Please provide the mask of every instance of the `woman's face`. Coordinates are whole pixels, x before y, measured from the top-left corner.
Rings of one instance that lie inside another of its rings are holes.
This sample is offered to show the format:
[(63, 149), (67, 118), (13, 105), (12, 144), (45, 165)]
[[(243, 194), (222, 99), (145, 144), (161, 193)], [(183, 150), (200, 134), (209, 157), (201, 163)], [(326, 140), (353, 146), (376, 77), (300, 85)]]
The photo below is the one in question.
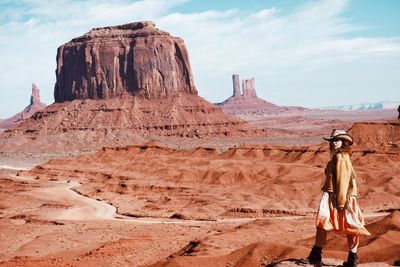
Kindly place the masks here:
[(342, 141), (339, 139), (333, 139), (332, 142), (332, 146), (334, 150), (338, 150), (342, 145)]

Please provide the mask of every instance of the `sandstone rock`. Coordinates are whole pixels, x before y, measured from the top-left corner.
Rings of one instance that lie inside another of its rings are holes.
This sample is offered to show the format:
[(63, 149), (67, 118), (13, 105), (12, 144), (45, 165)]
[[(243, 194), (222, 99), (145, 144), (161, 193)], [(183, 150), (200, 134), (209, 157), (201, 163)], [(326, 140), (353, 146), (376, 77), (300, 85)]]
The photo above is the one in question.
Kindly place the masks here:
[(240, 83), (240, 79), (239, 75), (235, 74), (233, 76), (232, 74), (233, 84), (233, 97), (241, 97), (242, 93), (241, 95)]
[(31, 106), (37, 104), (41, 104), (40, 97), (40, 90), (33, 82), (32, 87), (32, 93), (30, 103)]
[(253, 78), (249, 79), (243, 80), (243, 86), (242, 84), (243, 92), (243, 97), (247, 99), (256, 99), (258, 98), (255, 90), (255, 80), (256, 79)]
[(149, 99), (153, 99), (182, 93), (197, 94), (189, 61), (188, 53), (182, 40), (156, 28), (154, 22), (142, 21), (118, 26), (95, 28), (84, 35), (74, 39), (58, 48), (57, 57), (56, 81), (54, 94), (56, 102), (70, 101), (76, 99), (107, 99), (129, 95), (142, 96)]
[(400, 121), (396, 120), (391, 121), (381, 122), (355, 122), (351, 128), (348, 132), (352, 135), (354, 139), (354, 143), (356, 146), (377, 147), (386, 147), (390, 146), (395, 147), (400, 147)]
[(275, 109), (278, 107), (273, 104), (258, 98), (255, 89), (255, 82), (254, 78), (245, 80), (243, 80), (242, 85), (243, 92), (240, 87), (240, 80), (239, 75), (235, 74), (233, 76), (233, 95), (229, 98), (221, 103), (217, 103), (216, 105), (221, 107), (223, 111), (229, 114), (237, 115), (247, 113), (257, 112), (261, 110), (271, 109)]
[[(251, 133), (258, 136), (263, 132), (250, 128), (246, 122), (239, 118), (226, 114), (219, 108), (198, 96), (192, 77), (188, 55), (182, 40), (158, 29), (150, 22), (139, 22), (113, 27), (96, 28), (64, 45), (58, 49), (57, 62), (57, 80), (54, 93), (56, 102), (12, 130), (3, 132), (0, 136), (0, 148), (15, 151), (19, 148), (26, 150), (29, 146), (33, 150), (75, 150), (98, 149), (104, 146), (121, 146), (165, 137), (182, 138), (201, 138), (233, 136), (241, 136)], [(38, 94), (36, 90), (31, 102), (36, 102)]]
[(99, 149), (105, 146), (118, 146), (144, 142), (162, 137), (187, 138), (202, 138), (234, 136), (244, 136), (250, 134), (260, 134), (255, 130), (250, 128), (246, 122), (236, 117), (223, 113), (221, 109), (217, 107), (198, 96), (184, 93), (176, 96), (154, 99), (146, 99), (135, 96), (126, 96), (122, 99), (116, 98), (101, 100), (75, 100), (71, 102), (57, 103), (52, 104), (13, 129), (0, 133), (0, 143), (1, 151), (28, 151), (70, 151)]
[(34, 113), (43, 109), (47, 106), (46, 105), (40, 101), (40, 90), (33, 82), (32, 87), (32, 94), (30, 100), (30, 104), (21, 112), (5, 120), (1, 121), (0, 122), (0, 128), (7, 129), (7, 128), (11, 128), (21, 123), (22, 121), (27, 119), (31, 117)]
[(291, 111), (302, 111), (307, 109), (300, 107), (294, 107), (278, 106), (272, 103), (266, 101), (258, 97), (256, 92), (255, 85), (255, 78), (247, 79), (242, 81), (242, 93), (240, 87), (240, 79), (238, 74), (234, 74), (232, 77), (233, 81), (233, 95), (226, 100), (220, 103), (216, 103), (216, 105), (221, 107), (223, 111), (229, 114), (238, 115), (258, 115), (275, 113), (279, 113)]

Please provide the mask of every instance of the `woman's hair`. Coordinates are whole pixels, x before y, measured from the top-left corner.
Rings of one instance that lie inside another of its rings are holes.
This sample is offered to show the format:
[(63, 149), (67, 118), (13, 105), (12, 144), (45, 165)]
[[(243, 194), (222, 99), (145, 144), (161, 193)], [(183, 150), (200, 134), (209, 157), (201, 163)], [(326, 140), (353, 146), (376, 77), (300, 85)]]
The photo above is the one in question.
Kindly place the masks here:
[(342, 146), (337, 150), (339, 151), (334, 151), (333, 146), (333, 142), (331, 142), (330, 141), (329, 146), (331, 153), (331, 154), (336, 153), (346, 153), (350, 155), (350, 157), (352, 153), (351, 150), (351, 145), (348, 141), (344, 140), (340, 140), (342, 141)]

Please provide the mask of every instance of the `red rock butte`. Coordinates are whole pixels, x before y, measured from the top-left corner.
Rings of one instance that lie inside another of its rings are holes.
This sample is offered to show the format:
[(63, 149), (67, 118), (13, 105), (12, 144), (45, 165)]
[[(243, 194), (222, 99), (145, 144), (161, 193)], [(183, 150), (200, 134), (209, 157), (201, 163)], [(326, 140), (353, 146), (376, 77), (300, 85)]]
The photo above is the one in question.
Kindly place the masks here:
[(253, 114), (264, 113), (277, 112), (306, 110), (305, 108), (299, 107), (289, 107), (279, 106), (272, 103), (264, 100), (258, 97), (256, 92), (255, 85), (255, 78), (246, 79), (242, 81), (242, 90), (240, 87), (240, 78), (238, 74), (232, 74), (233, 86), (233, 95), (224, 101), (216, 104), (216, 105), (221, 107), (223, 111), (229, 114), (239, 115), (244, 114)]
[(182, 93), (187, 93), (197, 95), (197, 91), (195, 87), (187, 50), (182, 39), (173, 36), (156, 28), (154, 23), (149, 21), (142, 21), (122, 25), (99, 28), (95, 28), (82, 36), (74, 39), (58, 48), (57, 57), (56, 81), (54, 95), (56, 103), (78, 99), (107, 99), (129, 95), (142, 96), (148, 99), (152, 99)]
[(174, 137), (205, 138), (219, 136), (241, 136), (249, 134), (263, 134), (258, 129), (253, 129), (243, 120), (225, 113), (219, 108), (198, 96), (195, 88), (188, 55), (182, 39), (172, 36), (154, 27), (154, 23), (145, 21), (110, 27), (96, 28), (64, 45), (58, 49), (55, 91), (55, 103), (39, 112), (10, 131), (5, 131), (0, 134), (0, 146), (3, 151), (32, 150), (66, 150), (97, 149), (103, 146), (118, 146), (141, 142), (161, 137)]

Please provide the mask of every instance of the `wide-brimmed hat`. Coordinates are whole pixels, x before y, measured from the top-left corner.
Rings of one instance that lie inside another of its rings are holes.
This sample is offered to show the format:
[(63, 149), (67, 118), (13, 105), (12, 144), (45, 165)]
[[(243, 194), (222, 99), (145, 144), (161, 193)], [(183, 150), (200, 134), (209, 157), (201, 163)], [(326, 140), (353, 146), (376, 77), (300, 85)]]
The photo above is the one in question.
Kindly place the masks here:
[(350, 135), (345, 132), (347, 131), (334, 129), (333, 130), (330, 137), (327, 138), (323, 137), (325, 140), (330, 141), (334, 139), (338, 139), (343, 140), (349, 142), (350, 145), (353, 144), (353, 139)]

